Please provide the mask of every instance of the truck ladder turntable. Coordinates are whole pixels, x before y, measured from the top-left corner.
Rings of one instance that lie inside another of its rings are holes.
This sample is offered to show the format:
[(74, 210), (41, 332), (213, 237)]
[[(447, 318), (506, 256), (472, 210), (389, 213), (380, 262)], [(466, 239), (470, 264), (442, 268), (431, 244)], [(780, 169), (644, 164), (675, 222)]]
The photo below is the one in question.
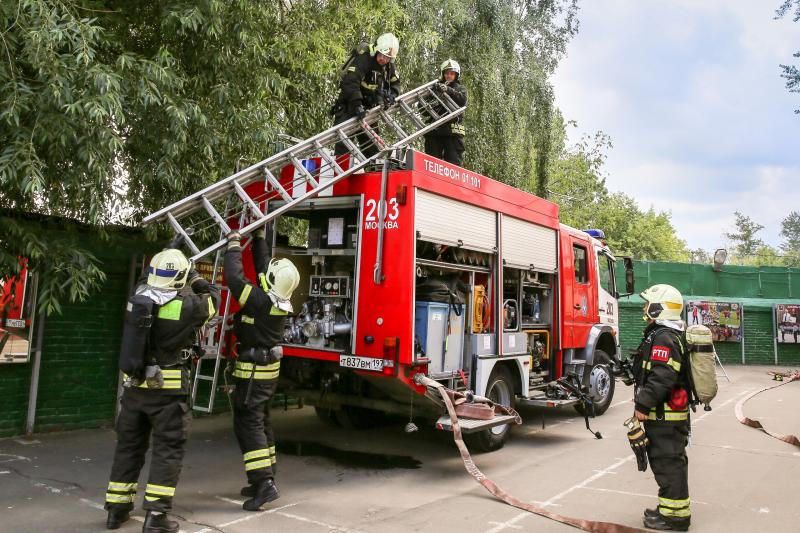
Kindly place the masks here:
[[(379, 106), (370, 109), (362, 119), (352, 118), (310, 138), (301, 141), (269, 157), (143, 218), (143, 226), (167, 222), (176, 233), (184, 237), (185, 244), (193, 254), (190, 259), (196, 261), (216, 252), (212, 280), (216, 278), (227, 236), (232, 229), (227, 222), (238, 217), (238, 232), (244, 236), (262, 227), (353, 174), (363, 171), (366, 167), (407, 147), (416, 139), (463, 114), (466, 107), (459, 107), (447, 94), (434, 91), (435, 80), (400, 95), (393, 106), (386, 108)], [(223, 318), (206, 329), (201, 343), (204, 353), (200, 359), (193, 379), (192, 398), (196, 397), (200, 380), (211, 382), (208, 407), (193, 405), (194, 410), (211, 413), (213, 408), (226, 331), (232, 326), (227, 304)], [(281, 172), (286, 166), (295, 168), (292, 194), (280, 182)], [(214, 372), (210, 375), (200, 374), (202, 361), (214, 359)], [(283, 200), (283, 205), (269, 212), (262, 207), (270, 200)], [(204, 247), (192, 238), (207, 238), (216, 233), (216, 241)], [(320, 158), (319, 167), (311, 169), (304, 162), (313, 158)], [(264, 182), (264, 188), (257, 187), (258, 194), (253, 194), (252, 184)], [(333, 156), (337, 145), (344, 156)], [(344, 162), (349, 160), (349, 167), (345, 168)]]

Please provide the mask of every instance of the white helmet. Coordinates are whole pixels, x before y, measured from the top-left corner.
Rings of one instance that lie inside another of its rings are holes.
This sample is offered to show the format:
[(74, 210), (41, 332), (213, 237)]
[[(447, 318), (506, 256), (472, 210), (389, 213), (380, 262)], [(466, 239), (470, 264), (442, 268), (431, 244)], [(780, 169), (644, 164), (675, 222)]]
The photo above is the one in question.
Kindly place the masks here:
[(644, 320), (665, 320), (678, 321), (682, 319), (683, 301), (681, 293), (671, 285), (663, 284), (658, 284), (650, 287), (639, 294), (646, 302), (644, 310), (645, 313)]
[(267, 291), (271, 298), (275, 306), (284, 311), (291, 312), (292, 308), (290, 300), (293, 292), (299, 284), (300, 278), (298, 271), (294, 264), (288, 259), (277, 259), (273, 258), (270, 262), (266, 274)]
[(460, 76), (461, 69), (458, 62), (452, 59), (447, 59), (441, 64), (440, 69), (442, 76), (444, 75), (445, 71), (450, 70), (455, 71), (457, 80)]
[(154, 288), (168, 290), (173, 290), (182, 289), (185, 285), (189, 272), (192, 268), (192, 264), (180, 250), (174, 249), (165, 249), (155, 255), (151, 260), (148, 271), (147, 285)]
[(396, 58), (399, 51), (399, 41), (393, 33), (386, 33), (379, 36), (376, 41), (375, 47), (375, 51), (392, 59), (393, 60)]

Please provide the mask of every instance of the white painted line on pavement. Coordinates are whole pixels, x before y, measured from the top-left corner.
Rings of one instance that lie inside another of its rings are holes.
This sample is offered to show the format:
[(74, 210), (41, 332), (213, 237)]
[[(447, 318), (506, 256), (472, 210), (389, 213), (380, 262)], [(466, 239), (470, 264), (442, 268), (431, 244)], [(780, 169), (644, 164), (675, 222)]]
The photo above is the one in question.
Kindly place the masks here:
[[(632, 454), (619, 460), (610, 466), (597, 472), (583, 481), (566, 489), (548, 500), (542, 505), (543, 507), (551, 505), (555, 502), (574, 491), (585, 487), (589, 484), (609, 473), (615, 473), (614, 470), (625, 463), (635, 459), (635, 455)], [(498, 533), (504, 529), (511, 528), (517, 523), (527, 517), (532, 516), (532, 513), (523, 512), (503, 523), (490, 522), (498, 525), (486, 531), (486, 533)], [(738, 399), (742, 396), (749, 393), (750, 389), (733, 397), (719, 405), (712, 411), (706, 412), (695, 420), (691, 420), (693, 424), (698, 422)]]
[(101, 510), (105, 510), (103, 505), (97, 503), (88, 499), (82, 498), (81, 497), (80, 501), (85, 504), (96, 509)]
[[(613, 470), (635, 458), (635, 455), (631, 455), (619, 460), (605, 469), (597, 471), (595, 474), (557, 494), (542, 504), (542, 507), (550, 506), (555, 502), (574, 491), (584, 487), (590, 483), (602, 477)], [(519, 514), (507, 521), (499, 524), (493, 528), (486, 531), (486, 533), (497, 533), (513, 526), (522, 520), (527, 517), (532, 516), (532, 513), (526, 512)]]
[(344, 533), (364, 533), (357, 530), (353, 530), (339, 526), (334, 525), (310, 519), (300, 516), (283, 512), (278, 512), (275, 514), (285, 517), (303, 522), (325, 527), (332, 531)]
[(215, 494), (214, 498), (222, 501), (238, 505), (238, 506), (242, 506), (244, 502), (244, 501), (240, 500), (236, 500), (216, 495)]
[[(222, 528), (248, 521), (255, 518), (269, 514), (277, 513), (278, 511), (298, 505), (300, 502), (295, 502), (276, 508), (249, 514), (248, 515), (225, 523), (219, 524), (215, 527)], [(198, 533), (207, 533), (213, 530), (210, 529), (206, 529), (196, 532)]]
[[(587, 490), (608, 493), (614, 493), (621, 494), (629, 496), (634, 496), (646, 498), (650, 499), (654, 499), (656, 497), (652, 494), (646, 494), (630, 492), (612, 489), (599, 488), (595, 487), (590, 487), (582, 487), (583, 490)], [(691, 498), (691, 504), (706, 505), (710, 504), (707, 502), (702, 502)]]
[(626, 399), (628, 400), (621, 401), (611, 405), (610, 408), (610, 409), (624, 404), (629, 403), (633, 400), (631, 399)]
[[(283, 512), (284, 509), (294, 506), (303, 502), (298, 502), (246, 516), (236, 520), (215, 526), (219, 528), (227, 527), (234, 524), (243, 522), (265, 514), (276, 514), (283, 517), (302, 522), (316, 525), (327, 528), (331, 531), (346, 533), (364, 533), (357, 530), (352, 530), (344, 527), (326, 523), (315, 520), (294, 514)], [(243, 502), (220, 496), (214, 496), (216, 499), (241, 506)], [(195, 533), (211, 533), (211, 529), (205, 528)]]

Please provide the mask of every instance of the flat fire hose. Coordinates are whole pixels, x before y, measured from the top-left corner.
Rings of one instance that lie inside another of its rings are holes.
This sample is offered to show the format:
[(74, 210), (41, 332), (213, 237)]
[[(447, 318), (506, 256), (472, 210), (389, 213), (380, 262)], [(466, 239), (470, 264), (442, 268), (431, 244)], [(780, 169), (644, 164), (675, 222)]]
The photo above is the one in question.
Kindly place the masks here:
[(464, 442), (453, 402), (447, 393), (447, 389), (439, 383), (418, 373), (414, 380), (420, 384), (437, 389), (446, 407), (451, 421), (454, 441), (459, 450), (466, 471), (491, 494), (498, 499), (512, 506), (549, 519), (586, 531), (600, 533), (646, 533), (646, 530), (614, 523), (585, 520), (564, 516), (522, 501), (512, 496), (498, 486), (481, 472), (475, 464)]
[(800, 439), (794, 435), (787, 435), (773, 432), (764, 427), (760, 421), (746, 417), (743, 413), (743, 406), (748, 400), (761, 393), (787, 384), (793, 381), (800, 381), (800, 370), (795, 372), (786, 374), (782, 373), (772, 373), (775, 377), (780, 376), (783, 381), (778, 384), (755, 392), (745, 397), (738, 402), (735, 407), (735, 414), (740, 423), (761, 430), (768, 435), (785, 442), (800, 447)]

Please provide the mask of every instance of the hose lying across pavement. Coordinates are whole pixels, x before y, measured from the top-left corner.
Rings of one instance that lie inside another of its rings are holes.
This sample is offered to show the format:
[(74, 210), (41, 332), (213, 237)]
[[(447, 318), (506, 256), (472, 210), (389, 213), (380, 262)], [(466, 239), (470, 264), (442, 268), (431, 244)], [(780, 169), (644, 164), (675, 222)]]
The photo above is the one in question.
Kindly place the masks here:
[(748, 400), (761, 393), (787, 384), (793, 381), (800, 381), (800, 371), (796, 371), (788, 374), (780, 373), (772, 373), (777, 379), (778, 375), (783, 381), (778, 384), (755, 392), (745, 397), (738, 402), (735, 407), (735, 414), (740, 423), (761, 430), (765, 433), (775, 438), (796, 446), (800, 447), (800, 439), (794, 435), (787, 435), (773, 432), (765, 428), (758, 420), (750, 419), (743, 414), (743, 406)]
[(455, 408), (444, 386), (433, 380), (419, 375), (419, 383), (438, 390), (447, 409), (451, 421), (455, 444), (459, 450), (467, 472), (491, 494), (502, 501), (512, 506), (549, 519), (586, 531), (598, 533), (646, 533), (643, 529), (613, 523), (585, 520), (564, 516), (519, 500), (506, 492), (489, 479), (480, 471), (471, 458), (469, 451), (464, 443)]

